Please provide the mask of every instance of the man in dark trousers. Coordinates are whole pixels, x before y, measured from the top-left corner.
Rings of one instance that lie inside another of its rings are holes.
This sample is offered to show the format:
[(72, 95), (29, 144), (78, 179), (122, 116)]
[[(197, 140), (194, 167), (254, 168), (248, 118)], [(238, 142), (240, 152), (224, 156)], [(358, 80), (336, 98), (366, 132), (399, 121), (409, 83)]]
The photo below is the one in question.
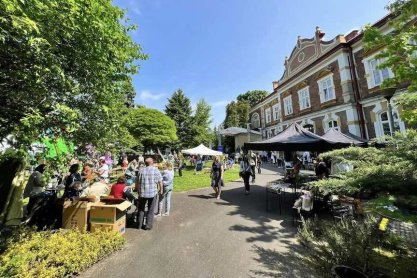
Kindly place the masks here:
[(146, 203), (148, 207), (146, 226), (143, 228), (146, 230), (152, 230), (153, 222), (155, 205), (157, 202), (157, 195), (158, 193), (162, 194), (163, 192), (162, 176), (159, 170), (153, 164), (153, 159), (148, 157), (145, 161), (146, 166), (139, 174), (136, 181), (136, 187), (139, 195), (138, 202), (138, 229), (142, 228), (144, 219)]

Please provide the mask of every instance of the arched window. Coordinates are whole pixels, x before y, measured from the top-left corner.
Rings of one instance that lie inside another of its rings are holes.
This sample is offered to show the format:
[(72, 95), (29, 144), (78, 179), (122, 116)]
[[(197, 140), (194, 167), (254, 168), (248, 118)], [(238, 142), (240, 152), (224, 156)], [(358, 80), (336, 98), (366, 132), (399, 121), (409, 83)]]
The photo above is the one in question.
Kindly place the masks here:
[(331, 128), (337, 129), (336, 130), (340, 131), (340, 129), (338, 125), (337, 121), (333, 120), (328, 122), (328, 126), (329, 130)]
[(314, 126), (311, 124), (307, 124), (302, 127), (313, 133), (316, 132), (314, 130)]
[(391, 135), (391, 129), (393, 132), (400, 131), (399, 118), (397, 113), (395, 112), (393, 112), (393, 119), (394, 127), (392, 130), (389, 119), (388, 114), (387, 112), (382, 112), (380, 115), (380, 119), (381, 125), (384, 135)]
[(260, 126), (260, 118), (258, 113), (254, 113), (253, 115), (252, 113), (251, 124), (252, 122), (252, 127), (253, 129), (261, 127)]

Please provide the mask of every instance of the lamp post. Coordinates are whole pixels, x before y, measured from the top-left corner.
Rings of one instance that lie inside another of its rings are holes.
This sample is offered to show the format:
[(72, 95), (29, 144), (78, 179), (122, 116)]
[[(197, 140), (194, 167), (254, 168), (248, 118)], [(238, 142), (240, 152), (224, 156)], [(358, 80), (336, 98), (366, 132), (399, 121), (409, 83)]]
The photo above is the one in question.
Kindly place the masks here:
[(385, 88), (378, 91), (381, 92), (383, 97), (387, 100), (387, 110), (390, 127), (390, 135), (392, 136), (394, 132), (394, 121), (392, 111), (391, 100), (397, 88), (395, 87), (391, 87), (389, 88)]
[(251, 142), (250, 131), (250, 125), (252, 124), (248, 123), (247, 124), (248, 139), (248, 143)]

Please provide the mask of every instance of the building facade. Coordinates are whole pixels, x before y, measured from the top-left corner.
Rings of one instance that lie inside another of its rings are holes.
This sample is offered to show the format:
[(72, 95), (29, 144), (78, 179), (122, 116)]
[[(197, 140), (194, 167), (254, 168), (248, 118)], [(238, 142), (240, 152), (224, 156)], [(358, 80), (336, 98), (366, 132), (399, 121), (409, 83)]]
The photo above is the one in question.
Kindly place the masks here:
[[(388, 91), (380, 88), (383, 80), (394, 76), (390, 69), (377, 69), (377, 65), (382, 62), (374, 57), (382, 50), (377, 48), (371, 51), (365, 51), (363, 45), (363, 32), (355, 30), (346, 35), (339, 35), (328, 41), (324, 40), (324, 33), (317, 26), (314, 37), (309, 39), (298, 37), (297, 43), (289, 57), (285, 57), (285, 69), (280, 81), (273, 81), (273, 92), (253, 107), (250, 112), (251, 129), (260, 129), (264, 139), (272, 137), (283, 130), (292, 123), (296, 122), (320, 136), (328, 129), (333, 127), (344, 133), (350, 133), (368, 139), (390, 134), (394, 131), (404, 131), (406, 127), (399, 117), (399, 108), (394, 106), (395, 97), (405, 88)], [(383, 33), (391, 31), (387, 23), (391, 15), (387, 15), (372, 26), (379, 28)], [(392, 112), (391, 122), (388, 109)], [(388, 107), (388, 99), (392, 105)]]

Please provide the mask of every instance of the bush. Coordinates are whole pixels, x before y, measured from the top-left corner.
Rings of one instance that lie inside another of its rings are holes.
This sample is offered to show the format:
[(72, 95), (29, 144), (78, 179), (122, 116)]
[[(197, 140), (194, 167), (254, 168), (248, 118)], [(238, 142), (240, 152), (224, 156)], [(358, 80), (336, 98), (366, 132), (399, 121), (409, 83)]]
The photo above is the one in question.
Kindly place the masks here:
[(98, 261), (110, 253), (121, 248), (125, 240), (120, 234), (110, 231), (106, 231), (94, 233), (83, 233), (76, 230), (61, 230), (54, 232), (49, 231), (43, 232), (37, 232), (27, 229), (18, 231), (12, 236), (9, 239), (6, 250), (0, 257), (0, 277), (69, 277), (77, 274)]
[(389, 233), (384, 233), (378, 230), (378, 223), (375, 218), (369, 216), (364, 219), (344, 219), (338, 223), (331, 222), (327, 223), (323, 221), (306, 221), (304, 226), (298, 230), (298, 238), (305, 247), (307, 251), (301, 259), (307, 266), (311, 268), (317, 273), (318, 277), (332, 277), (331, 272), (332, 267), (339, 265), (345, 265), (359, 270), (372, 277), (378, 273), (383, 273), (389, 275), (388, 277), (411, 277), (417, 270), (415, 264), (409, 263), (416, 259), (415, 254), (409, 252), (411, 249), (406, 243), (396, 236)]

